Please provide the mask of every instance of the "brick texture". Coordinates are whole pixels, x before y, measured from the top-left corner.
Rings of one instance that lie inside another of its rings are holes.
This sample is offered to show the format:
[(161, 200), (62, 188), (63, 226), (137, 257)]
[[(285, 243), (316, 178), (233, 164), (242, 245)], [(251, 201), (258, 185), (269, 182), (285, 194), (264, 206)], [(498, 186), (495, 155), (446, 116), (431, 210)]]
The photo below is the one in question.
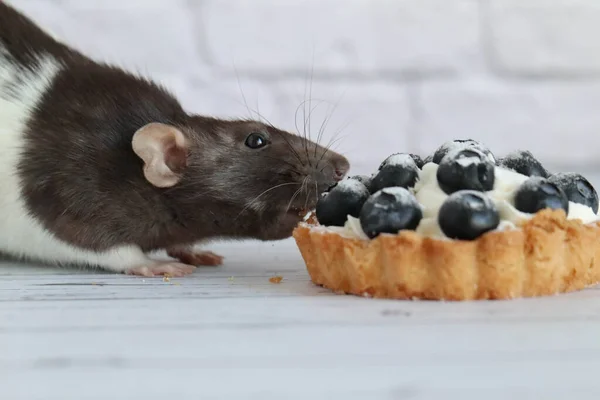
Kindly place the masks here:
[(567, 75), (574, 76), (581, 75), (600, 74), (600, 41), (596, 40), (600, 31), (600, 2), (592, 0), (490, 0), (485, 21), (489, 29), (491, 43), (491, 51), (498, 67), (512, 74), (522, 75), (555, 76)]
[(468, 0), (293, 0), (274, 1), (270, 0), (238, 1), (226, 0), (208, 0), (200, 7), (205, 13), (205, 30), (207, 37), (220, 39), (207, 41), (211, 61), (220, 68), (231, 69), (233, 55), (240, 70), (264, 73), (301, 72), (312, 65), (314, 49), (314, 68), (319, 73), (340, 73), (373, 74), (384, 71), (397, 73), (408, 70), (423, 72), (455, 71), (478, 56), (478, 9), (476, 1)]
[(294, 111), (305, 97), (304, 87), (311, 81), (308, 72), (312, 69), (313, 105), (325, 101), (313, 113), (313, 136), (332, 104), (340, 100), (322, 141), (326, 143), (343, 126), (338, 149), (347, 153), (353, 163), (355, 172), (371, 172), (386, 155), (398, 151), (418, 151), (426, 155), (445, 140), (470, 136), (486, 142), (498, 155), (514, 148), (529, 148), (547, 163), (582, 170), (595, 170), (599, 154), (600, 132), (600, 41), (600, 3), (596, 0), (160, 0), (8, 0), (57, 36), (96, 58), (103, 59), (146, 74), (172, 88), (189, 111), (229, 117), (249, 115), (243, 99), (273, 123), (295, 131)]
[(529, 149), (543, 161), (551, 165), (558, 165), (565, 162), (579, 164), (594, 163), (599, 156), (596, 148), (600, 148), (600, 137), (597, 133), (600, 126), (600, 114), (595, 111), (600, 101), (600, 83), (591, 84), (586, 82), (562, 83), (518, 82), (502, 83), (483, 80), (470, 80), (465, 82), (449, 82), (423, 85), (421, 96), (423, 115), (418, 126), (419, 148), (422, 152), (429, 153), (438, 146), (440, 142), (458, 137), (479, 139), (484, 142), (499, 156), (517, 148)]

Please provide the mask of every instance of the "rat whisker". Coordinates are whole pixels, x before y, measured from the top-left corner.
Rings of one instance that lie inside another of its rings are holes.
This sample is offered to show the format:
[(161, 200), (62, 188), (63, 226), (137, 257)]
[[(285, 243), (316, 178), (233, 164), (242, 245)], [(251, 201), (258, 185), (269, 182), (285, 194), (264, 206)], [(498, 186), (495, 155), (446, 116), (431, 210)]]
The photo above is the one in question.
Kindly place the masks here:
[(294, 114), (294, 122), (297, 134), (300, 136), (301, 136), (300, 128), (298, 126), (298, 113), (304, 102), (303, 100), (296, 108)]
[[(308, 119), (308, 132), (309, 138), (312, 142), (311, 131), (311, 125), (312, 103), (312, 90), (313, 86), (314, 66), (315, 53), (314, 42), (313, 44), (312, 59), (310, 76), (309, 93), (309, 102), (308, 106), (309, 110)], [(308, 150), (308, 145), (307, 147), (307, 152)]]
[[(308, 123), (310, 125), (311, 118), (313, 113), (317, 108), (318, 106), (324, 102), (325, 101), (318, 101), (318, 102), (315, 106), (310, 108), (307, 118), (304, 121), (305, 126)], [(314, 156), (316, 156), (316, 150), (318, 146), (318, 144), (317, 142), (313, 142), (313, 143), (315, 150)], [(311, 102), (311, 100), (308, 101)]]
[(308, 203), (310, 197), (309, 194), (310, 194), (308, 188), (307, 182), (304, 182), (305, 185), (306, 183), (306, 190), (305, 203), (303, 209), (307, 209)]
[(304, 190), (306, 193), (305, 204), (304, 208), (306, 209), (307, 206), (305, 205), (307, 204), (310, 197), (310, 191), (309, 187), (310, 179), (309, 180), (307, 176), (307, 179), (303, 181), (303, 186)]
[(243, 100), (243, 102), (249, 114), (249, 118), (254, 118), (253, 113), (257, 116), (260, 121), (265, 123), (271, 127), (276, 129), (275, 125), (268, 120), (264, 115), (260, 113), (258, 99), (258, 95), (257, 93), (256, 106), (256, 110), (252, 109), (249, 105), (243, 90), (236, 65), (234, 60), (232, 60), (233, 65), (239, 90)]
[(303, 122), (305, 125), (310, 122), (311, 117), (313, 112), (315, 111), (317, 107), (323, 103), (330, 103), (326, 100), (320, 99), (306, 99), (308, 100), (303, 100), (297, 107), (295, 113), (296, 127), (297, 133), (298, 131), (298, 136), (301, 136), (301, 132), (300, 134), (299, 129), (297, 126), (297, 113), (299, 112), (300, 108), (304, 106), (308, 103), (312, 103), (314, 101), (318, 103), (313, 107), (311, 106), (309, 110), (308, 116), (304, 118)]
[[(306, 123), (306, 114), (307, 94), (307, 89), (308, 77), (305, 77), (304, 91), (303, 118), (304, 123), (303, 128), (303, 136), (305, 140), (304, 144), (306, 149), (307, 138)], [(308, 75), (308, 70), (307, 73)], [(308, 153), (307, 156), (308, 158)]]
[(336, 144), (340, 145), (338, 144), (349, 136), (348, 135), (344, 135), (344, 136), (335, 137), (327, 146), (326, 148), (331, 150), (333, 145)]
[(278, 129), (277, 128), (268, 118), (263, 115), (265, 114), (260, 113), (260, 111), (258, 107), (258, 95), (256, 104), (257, 108), (256, 110), (251, 109), (262, 121), (260, 122), (262, 122), (274, 129)]
[[(322, 103), (330, 103), (330, 101), (324, 99), (318, 98), (314, 98), (312, 99), (306, 99), (301, 101), (295, 110), (295, 119), (297, 123), (298, 115), (300, 108), (301, 108), (311, 101), (317, 101), (318, 105)], [(301, 136), (302, 134), (296, 123), (296, 128), (298, 135)], [(316, 106), (311, 108), (314, 110)]]
[(300, 154), (294, 149), (290, 142), (286, 137), (285, 134), (282, 133), (277, 130), (276, 132), (278, 132), (283, 140), (285, 141), (287, 145), (290, 150), (295, 156), (298, 160), (301, 165), (303, 166), (305, 165), (301, 158)]
[[(253, 110), (255, 114), (257, 114), (258, 117), (263, 120), (262, 122), (274, 129), (277, 129), (274, 124), (261, 113), (257, 110)], [(258, 107), (258, 99), (257, 101), (257, 109)]]
[(343, 139), (347, 136), (342, 136), (342, 137), (338, 139), (338, 135), (350, 124), (350, 121), (349, 121), (337, 131), (329, 142), (324, 148), (325, 149), (316, 164), (316, 168), (318, 168), (319, 163), (322, 161), (327, 152), (331, 151), (331, 146), (341, 139)]
[[(344, 136), (340, 138), (340, 140), (329, 148), (331, 152), (332, 151), (339, 151), (339, 148), (343, 139), (344, 139), (348, 136)], [(344, 153), (348, 154), (349, 152), (349, 150), (345, 150)]]
[[(317, 102), (317, 105), (324, 103), (326, 103), (332, 106), (336, 104), (335, 103), (331, 103), (331, 101), (321, 98), (312, 98), (313, 103), (314, 102)], [(302, 107), (305, 104), (309, 102), (309, 99), (301, 101), (301, 102), (298, 107)], [(315, 107), (311, 108), (314, 109)]]
[[(304, 134), (301, 133), (299, 128), (298, 125), (298, 114), (302, 106), (307, 103), (307, 100), (305, 100), (300, 103), (296, 109), (295, 114), (295, 124), (296, 130), (299, 136), (303, 139), (302, 144), (304, 149), (306, 153), (306, 159), (310, 167), (312, 165), (308, 156), (307, 145), (307, 140), (305, 130), (306, 124), (304, 124)], [(305, 106), (304, 109), (305, 111)]]
[(243, 91), (241, 83), (239, 78), (239, 74), (235, 63), (235, 61), (232, 57), (232, 62), (234, 69), (238, 86), (241, 95), (245, 106), (247, 109), (250, 118), (254, 118), (251, 110), (249, 106), (245, 95)]
[[(352, 118), (348, 118), (345, 124), (340, 127), (334, 134), (326, 147), (327, 149), (331, 149), (331, 146), (337, 141), (338, 135), (344, 131), (350, 124)], [(341, 139), (345, 139), (346, 135), (341, 137)], [(322, 155), (321, 160), (322, 158), (325, 155)]]
[[(303, 114), (303, 134), (304, 140), (303, 145), (306, 155), (309, 166), (312, 166), (308, 152), (309, 152), (308, 148), (311, 141), (310, 122), (310, 113), (312, 106), (312, 90), (314, 70), (314, 47), (313, 49), (313, 54), (310, 75), (310, 86), (308, 90), (308, 100), (307, 97), (307, 84), (309, 81), (309, 77), (307, 76), (305, 79), (304, 91)], [(307, 103), (308, 105), (309, 112), (307, 117)], [(308, 75), (308, 69), (306, 74)]]
[[(289, 211), (292, 204), (296, 197), (300, 194), (302, 190), (302, 186), (297, 190), (296, 190), (294, 194), (292, 196), (286, 208), (286, 212), (288, 212)], [(308, 177), (304, 178), (307, 179)]]
[[(261, 115), (259, 105), (259, 100), (258, 102), (259, 97), (259, 93), (258, 93), (256, 95), (256, 114), (260, 117), (258, 118), (262, 118)], [(258, 92), (258, 89), (257, 91)]]
[(289, 183), (284, 183), (277, 185), (274, 186), (264, 191), (247, 203), (247, 204), (241, 211), (234, 219), (235, 220), (236, 220), (261, 197), (267, 193), (271, 191), (284, 186), (293, 185), (298, 185), (298, 183), (296, 182), (287, 182)]
[[(341, 102), (342, 99), (345, 95), (346, 91), (345, 89), (334, 104), (332, 109), (328, 116), (324, 119), (323, 123), (322, 123), (318, 133), (316, 143), (320, 144), (321, 141), (326, 128), (334, 113)], [(316, 156), (316, 149), (315, 151), (315, 158)]]
[(301, 175), (303, 173), (297, 169), (295, 164), (291, 162), (286, 160), (286, 159), (268, 156), (265, 155), (264, 157), (269, 159), (274, 160), (285, 163), (286, 164), (291, 167), (290, 171), (293, 172), (297, 173)]
[[(319, 139), (323, 133), (326, 126), (332, 114), (328, 114), (324, 119), (319, 130), (318, 137)], [(321, 160), (321, 159), (317, 161), (316, 166), (318, 169), (318, 165)], [(315, 158), (316, 156), (316, 150), (315, 152)]]
[(349, 126), (351, 122), (349, 118), (345, 123), (344, 125), (343, 125), (335, 131), (333, 136), (332, 137), (329, 142), (330, 142), (336, 138), (341, 132)]
[[(324, 133), (327, 126), (331, 120), (332, 115), (333, 117), (333, 113), (335, 110), (335, 106), (333, 111), (328, 115), (326, 117), (323, 121), (323, 122), (319, 131), (319, 144), (322, 137), (322, 136)], [(350, 123), (348, 123), (341, 129), (343, 129)], [(341, 131), (340, 130), (339, 128), (337, 132)], [(337, 133), (334, 133), (334, 138), (336, 134)]]
[[(300, 155), (293, 147), (288, 139), (277, 129), (273, 123), (262, 114), (260, 112), (249, 107), (247, 103), (246, 104), (247, 110), (254, 112), (259, 118), (263, 120), (262, 122), (265, 123), (275, 130), (282, 138), (286, 143), (291, 152), (294, 154), (302, 166), (305, 165)], [(257, 108), (258, 106), (258, 98), (257, 100)], [(241, 85), (240, 88), (241, 91)], [(243, 91), (242, 94), (243, 96)]]

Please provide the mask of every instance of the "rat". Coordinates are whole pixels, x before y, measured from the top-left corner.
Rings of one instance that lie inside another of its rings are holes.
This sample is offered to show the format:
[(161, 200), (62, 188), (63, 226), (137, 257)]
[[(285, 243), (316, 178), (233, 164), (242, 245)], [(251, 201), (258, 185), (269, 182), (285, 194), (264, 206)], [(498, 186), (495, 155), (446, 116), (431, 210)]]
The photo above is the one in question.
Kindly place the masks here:
[[(221, 265), (224, 258), (209, 251), (196, 250), (195, 245), (218, 239), (275, 241), (291, 237), (294, 228), (301, 222), (304, 211), (313, 209), (320, 194), (345, 177), (350, 167), (347, 158), (299, 134), (294, 134), (259, 120), (236, 118), (226, 120), (187, 112), (165, 87), (146, 78), (90, 58), (71, 46), (57, 40), (20, 11), (0, 0), (0, 252), (20, 260), (38, 261), (52, 265), (75, 265), (140, 276), (182, 276), (190, 274), (200, 265)], [(154, 260), (148, 255), (157, 250), (166, 251), (169, 260)]]

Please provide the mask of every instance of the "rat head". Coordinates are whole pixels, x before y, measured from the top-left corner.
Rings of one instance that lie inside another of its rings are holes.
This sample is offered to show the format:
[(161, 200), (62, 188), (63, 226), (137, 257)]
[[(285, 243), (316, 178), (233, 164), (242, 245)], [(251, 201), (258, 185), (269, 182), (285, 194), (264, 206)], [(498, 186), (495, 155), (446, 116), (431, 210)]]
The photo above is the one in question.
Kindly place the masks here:
[[(236, 120), (228, 121), (202, 117), (191, 117), (188, 126), (173, 126), (155, 123), (147, 125), (135, 133), (132, 144), (134, 152), (142, 159), (144, 176), (149, 183), (158, 188), (163, 188), (179, 214), (184, 216), (190, 229), (207, 230), (217, 236), (233, 236), (272, 240), (289, 237), (302, 218), (303, 212), (314, 208), (320, 194), (345, 176), (349, 168), (349, 162), (345, 157), (308, 139), (257, 121)], [(207, 215), (212, 215), (207, 227)]]

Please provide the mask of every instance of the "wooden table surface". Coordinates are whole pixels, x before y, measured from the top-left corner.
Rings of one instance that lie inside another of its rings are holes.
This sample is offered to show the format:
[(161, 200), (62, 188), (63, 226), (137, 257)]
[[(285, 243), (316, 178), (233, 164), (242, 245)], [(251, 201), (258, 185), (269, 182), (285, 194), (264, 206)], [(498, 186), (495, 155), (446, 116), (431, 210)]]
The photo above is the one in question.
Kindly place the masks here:
[[(0, 399), (77, 399), (170, 399), (362, 399), (599, 399), (600, 391), (600, 288), (542, 299), (464, 303), (378, 300), (332, 294), (311, 284), (293, 241), (274, 243), (225, 243), (209, 248), (226, 256), (225, 266), (200, 268), (192, 277), (164, 280), (13, 264), (9, 262), (0, 265)], [(280, 285), (268, 282), (276, 274), (284, 277)]]

